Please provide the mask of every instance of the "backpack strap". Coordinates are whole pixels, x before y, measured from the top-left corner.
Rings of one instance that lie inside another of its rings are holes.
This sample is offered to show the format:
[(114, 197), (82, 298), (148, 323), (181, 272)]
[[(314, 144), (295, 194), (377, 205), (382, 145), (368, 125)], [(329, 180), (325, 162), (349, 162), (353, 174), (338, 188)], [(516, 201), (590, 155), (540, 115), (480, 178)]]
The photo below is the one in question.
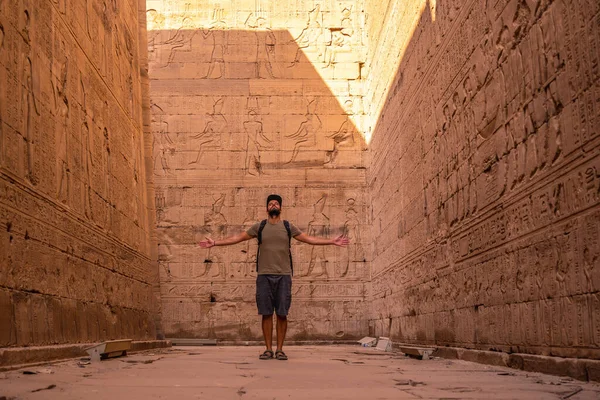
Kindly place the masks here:
[(262, 233), (266, 225), (267, 221), (266, 218), (265, 220), (262, 220), (259, 226), (259, 228), (257, 233), (258, 245), (260, 246), (262, 242)]
[(293, 277), (293, 265), (291, 247), (291, 239), (292, 237), (290, 225), (289, 221), (285, 220), (283, 222), (287, 232), (288, 236), (289, 253), (290, 261), (290, 266), (292, 274)]
[(258, 247), (256, 259), (256, 270), (258, 274), (258, 262), (259, 258), (260, 246), (262, 242), (262, 232), (264, 229), (267, 222), (266, 218), (265, 220), (262, 220), (259, 226), (258, 232), (257, 233)]

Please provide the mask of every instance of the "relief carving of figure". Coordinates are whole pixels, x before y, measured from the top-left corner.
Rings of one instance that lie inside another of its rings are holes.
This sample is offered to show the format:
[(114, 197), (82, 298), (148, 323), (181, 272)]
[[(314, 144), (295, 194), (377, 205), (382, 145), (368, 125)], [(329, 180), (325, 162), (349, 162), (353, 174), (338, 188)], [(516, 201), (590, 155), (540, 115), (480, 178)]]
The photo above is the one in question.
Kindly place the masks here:
[(169, 134), (169, 126), (168, 122), (164, 121), (162, 117), (163, 110), (157, 104), (153, 104), (150, 106), (154, 109), (152, 113), (153, 137), (153, 152), (154, 174), (158, 176), (162, 169), (162, 176), (173, 175), (169, 165), (168, 158), (173, 156), (175, 152), (175, 145)]
[(58, 77), (52, 75), (52, 85), (54, 97), (54, 111), (58, 121), (56, 125), (56, 150), (57, 148), (56, 161), (57, 191), (56, 196), (59, 201), (66, 204), (70, 193), (71, 181), (71, 175), (68, 152), (69, 146), (69, 134), (68, 130), (70, 115), (70, 108), (68, 98), (66, 92), (67, 86), (68, 64), (68, 58), (65, 57), (64, 61), (60, 65), (59, 73)]
[(307, 112), (305, 116), (305, 119), (300, 125), (295, 133), (284, 136), (294, 140), (295, 143), (291, 158), (286, 164), (294, 162), (301, 147), (314, 147), (316, 144), (316, 135), (322, 127), (322, 123), (318, 115), (315, 114), (317, 103), (317, 99), (312, 99), (307, 106)]
[(156, 56), (156, 47), (161, 44), (158, 42), (161, 32), (164, 28), (165, 24), (165, 16), (161, 13), (154, 9), (148, 9), (147, 12), (147, 29), (148, 51), (149, 59), (154, 60)]
[(258, 118), (256, 111), (252, 110), (248, 110), (248, 120), (243, 122), (244, 129), (247, 135), (247, 140), (245, 166), (246, 172), (249, 175), (260, 176), (263, 172), (260, 156), (260, 151), (271, 146), (272, 141), (264, 135), (262, 122)]
[(223, 105), (224, 101), (223, 98), (219, 98), (213, 105), (213, 112), (207, 115), (208, 120), (202, 132), (192, 137), (197, 142), (198, 150), (196, 158), (188, 163), (191, 164), (198, 163), (202, 155), (202, 151), (207, 147), (212, 147), (217, 146), (221, 143), (220, 136), (221, 132), (226, 132), (227, 126), (227, 121), (222, 113)]
[(324, 48), (322, 52), (324, 64), (323, 64), (322, 68), (326, 68), (332, 65), (336, 62), (336, 55), (342, 51), (351, 51), (351, 47), (354, 31), (351, 15), (351, 9), (347, 8), (342, 9), (342, 16), (339, 28), (330, 28), (331, 39), (328, 43), (324, 43)]
[(266, 26), (266, 20), (263, 18), (258, 18), (257, 21), (256, 33), (257, 39), (257, 65), (256, 76), (261, 79), (275, 78), (280, 74), (276, 72), (277, 66), (275, 50), (277, 41), (275, 35), (271, 29)]
[(103, 146), (103, 159), (105, 180), (106, 212), (104, 224), (104, 227), (106, 231), (110, 232), (112, 228), (112, 224), (111, 185), (111, 160), (110, 145), (108, 129), (105, 127), (103, 130), (104, 143)]
[(326, 155), (325, 164), (329, 164), (329, 166), (335, 166), (338, 155), (341, 148), (350, 148), (354, 147), (358, 140), (355, 138), (356, 130), (350, 118), (352, 114), (353, 103), (350, 99), (345, 102), (346, 115), (344, 120), (336, 132), (335, 132), (327, 137), (333, 139), (333, 150), (327, 151)]
[[(308, 235), (313, 236), (329, 237), (330, 222), (328, 217), (323, 212), (327, 198), (326, 194), (315, 203), (313, 218), (308, 225)], [(328, 261), (325, 252), (325, 248), (322, 246), (316, 246), (311, 248), (311, 252), (309, 264), (307, 272), (303, 276), (317, 277), (324, 276), (329, 279), (330, 275), (328, 269)], [(314, 269), (318, 265), (317, 270)]]
[[(221, 238), (227, 235), (227, 220), (221, 211), (225, 201), (226, 195), (222, 194), (214, 203), (210, 211), (205, 214), (204, 219), (204, 229), (209, 237)], [(204, 270), (200, 277), (205, 277), (211, 269), (213, 263), (221, 261), (218, 257), (214, 255), (211, 248), (209, 248), (204, 263)], [(223, 275), (224, 271), (217, 269), (217, 271), (212, 273), (212, 277), (217, 277)]]
[(227, 51), (228, 45), (228, 40), (227, 25), (224, 19), (224, 10), (218, 7), (218, 5), (213, 11), (213, 18), (208, 28), (203, 27), (200, 32), (204, 40), (211, 42), (212, 46), (211, 56), (207, 73), (202, 77), (209, 79), (217, 79), (222, 77), (225, 73), (225, 63), (224, 56)]
[(346, 211), (346, 220), (344, 224), (344, 231), (343, 235), (350, 240), (350, 244), (346, 247), (347, 251), (347, 254), (344, 268), (340, 275), (342, 277), (356, 277), (356, 262), (362, 262), (364, 258), (362, 246), (362, 242), (360, 232), (360, 223), (357, 211), (354, 209), (355, 199), (348, 199), (347, 203), (348, 207)]
[(35, 186), (38, 182), (38, 178), (35, 171), (35, 161), (34, 118), (41, 115), (36, 96), (37, 90), (34, 82), (37, 78), (34, 74), (33, 64), (30, 55), (26, 55), (24, 60), (22, 81), (24, 85), (21, 88), (21, 103), (23, 119), (22, 133), (26, 141), (27, 165), (27, 170), (26, 177)]
[(81, 126), (81, 150), (84, 182), (83, 189), (83, 200), (84, 214), (88, 219), (92, 219), (91, 204), (91, 197), (92, 193), (91, 184), (91, 173), (93, 166), (91, 151), (91, 132), (87, 121), (84, 121)]
[[(195, 27), (192, 19), (186, 16), (183, 20), (181, 25), (174, 34), (174, 35), (161, 44), (169, 48), (169, 54), (165, 67), (173, 62), (177, 52), (192, 52), (192, 40), (198, 31)], [(156, 37), (159, 32), (149, 35), (149, 46), (152, 45), (152, 50), (154, 50)], [(160, 18), (158, 14), (154, 16), (159, 20), (157, 21), (153, 20), (153, 22), (160, 22)]]
[[(315, 8), (308, 13), (308, 19), (307, 24), (298, 37), (293, 40), (297, 44), (298, 48), (292, 63), (289, 67), (295, 66), (300, 60), (300, 58), (304, 51), (312, 49), (319, 51), (319, 40), (323, 33), (323, 29), (321, 24), (322, 18), (320, 10), (321, 5), (319, 3)], [(322, 55), (322, 49), (318, 55), (319, 59)]]
[(83, 186), (82, 201), (84, 209), (84, 215), (90, 219), (92, 218), (91, 202), (92, 191), (91, 186), (91, 182), (93, 166), (93, 158), (91, 152), (93, 147), (92, 142), (92, 132), (94, 121), (92, 110), (88, 108), (86, 89), (83, 81), (83, 77), (81, 77), (80, 82), (82, 97), (82, 110), (84, 114), (84, 119), (81, 125), (81, 152), (83, 172)]
[[(243, 277), (254, 277), (256, 274), (256, 252), (250, 252), (250, 242), (246, 240), (243, 244), (244, 249), (241, 251), (245, 253), (246, 270)], [(255, 213), (255, 209), (251, 207), (247, 207), (244, 219), (242, 226), (245, 232), (254, 225), (257, 219)]]

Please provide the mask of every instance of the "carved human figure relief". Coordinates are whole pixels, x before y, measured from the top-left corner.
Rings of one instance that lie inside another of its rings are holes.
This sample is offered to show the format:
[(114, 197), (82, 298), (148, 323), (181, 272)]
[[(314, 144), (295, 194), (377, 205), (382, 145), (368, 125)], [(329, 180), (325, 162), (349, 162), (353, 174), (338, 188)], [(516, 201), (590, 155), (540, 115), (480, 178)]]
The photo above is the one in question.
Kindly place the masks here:
[(258, 176), (262, 174), (263, 170), (260, 157), (261, 150), (271, 147), (272, 141), (264, 135), (263, 129), (263, 125), (258, 116), (255, 110), (248, 110), (248, 119), (242, 124), (247, 135), (247, 139), (245, 165), (246, 174), (251, 175)]
[(140, 207), (141, 192), (143, 189), (143, 172), (142, 167), (143, 163), (141, 157), (142, 153), (140, 143), (134, 130), (134, 134), (132, 137), (133, 168), (133, 176), (132, 185), (133, 195), (130, 196), (133, 208), (133, 217), (136, 224), (143, 219), (141, 212), (143, 211), (143, 207)]
[[(245, 272), (244, 277), (252, 276), (255, 275), (256, 267), (256, 252), (250, 253), (251, 241), (244, 241), (243, 244), (244, 250), (242, 251), (246, 254), (245, 261), (249, 269)], [(243, 222), (242, 223), (243, 230), (246, 231), (255, 223), (257, 219), (255, 213), (255, 209), (252, 207), (246, 207), (246, 210)]]
[[(195, 28), (192, 18), (187, 17), (182, 20), (181, 25), (171, 37), (161, 44), (169, 49), (169, 54), (166, 63), (162, 66), (165, 67), (174, 62), (177, 52), (192, 52), (192, 41), (194, 37), (199, 31)], [(148, 36), (153, 40), (149, 45), (155, 46), (154, 40), (160, 31), (157, 31)], [(155, 18), (159, 18), (156, 14)], [(153, 21), (154, 23), (158, 21)]]
[(154, 9), (149, 9), (146, 16), (147, 26), (148, 50), (148, 59), (151, 61), (155, 60), (156, 56), (156, 52), (157, 46), (163, 45), (159, 42), (159, 37), (161, 32), (164, 28), (165, 22), (165, 16), (161, 13)]
[[(68, 201), (71, 184), (71, 175), (68, 152), (69, 146), (69, 134), (68, 130), (70, 115), (70, 107), (66, 91), (67, 89), (68, 65), (69, 59), (65, 56), (64, 60), (60, 64), (58, 78), (52, 73), (52, 85), (54, 101), (54, 113), (57, 119), (56, 130), (56, 167), (57, 185), (56, 198), (65, 205)], [(62, 47), (64, 50), (64, 43)]]
[(173, 240), (166, 232), (164, 229), (157, 229), (158, 249), (158, 253), (157, 260), (160, 267), (163, 271), (166, 276), (166, 280), (168, 281), (172, 280), (173, 277), (171, 273), (170, 265), (174, 258), (172, 250)]
[[(323, 212), (327, 198), (327, 195), (323, 195), (315, 204), (313, 218), (308, 225), (308, 236), (329, 237), (330, 223), (329, 219)], [(323, 276), (329, 279), (330, 275), (328, 269), (328, 261), (326, 257), (324, 246), (312, 246), (308, 269), (304, 276), (318, 277)]]
[(316, 144), (316, 134), (322, 129), (322, 123), (318, 115), (315, 114), (318, 100), (314, 99), (309, 102), (307, 108), (307, 112), (305, 115), (305, 120), (301, 122), (295, 133), (284, 136), (295, 141), (295, 143), (291, 158), (286, 164), (293, 162), (296, 158), (300, 149), (304, 147), (314, 147)]
[(164, 121), (162, 116), (163, 110), (157, 104), (152, 104), (151, 107), (153, 109), (152, 116), (153, 148), (153, 170), (155, 175), (161, 176), (173, 175), (173, 174), (170, 168), (168, 159), (174, 155), (175, 151), (175, 145), (169, 134), (169, 126), (168, 122)]
[(91, 180), (92, 158), (90, 153), (91, 147), (90, 143), (91, 137), (90, 129), (87, 121), (84, 121), (81, 126), (81, 149), (83, 173), (83, 177), (84, 181), (82, 197), (85, 216), (89, 219), (92, 219), (91, 206), (91, 198), (92, 192), (90, 184)]
[(224, 55), (227, 51), (227, 30), (216, 28), (208, 28), (203, 27), (200, 32), (204, 40), (210, 43), (212, 47), (208, 69), (205, 75), (200, 78), (219, 79), (225, 74), (225, 64)]
[(304, 48), (304, 51), (310, 51), (310, 50), (319, 52), (318, 57), (321, 58), (323, 53), (322, 49), (319, 49), (319, 40), (323, 33), (322, 22), (321, 5), (317, 4), (315, 8), (308, 13), (308, 18), (306, 27), (301, 32), (294, 40), (298, 47), (293, 60), (289, 68), (294, 66), (299, 62)]
[(271, 29), (267, 26), (267, 21), (264, 17), (253, 18), (254, 14), (250, 14), (246, 22), (246, 26), (253, 29), (255, 31), (257, 46), (256, 69), (256, 77), (260, 79), (272, 79), (281, 75), (278, 71), (278, 64), (276, 61), (276, 46), (277, 40), (275, 35)]
[(104, 227), (106, 231), (111, 231), (112, 224), (111, 201), (112, 201), (111, 194), (111, 156), (109, 134), (108, 129), (105, 127), (103, 130), (103, 134), (104, 140), (102, 152), (103, 156), (104, 178), (106, 210), (105, 216)]
[(343, 51), (351, 51), (354, 32), (353, 22), (351, 16), (351, 8), (344, 8), (342, 11), (342, 15), (339, 27), (329, 28), (330, 33), (328, 41), (323, 43), (323, 48), (322, 52), (323, 58), (323, 64), (322, 68), (326, 68), (333, 65), (336, 61), (336, 55)]
[(218, 147), (221, 141), (220, 135), (222, 132), (226, 132), (227, 126), (227, 121), (222, 113), (224, 98), (218, 98), (213, 105), (213, 112), (207, 115), (207, 121), (202, 132), (192, 137), (194, 145), (198, 148), (196, 158), (189, 162), (189, 164), (198, 163), (202, 155), (203, 150), (209, 147)]
[(37, 185), (38, 179), (35, 169), (35, 152), (34, 123), (35, 119), (41, 115), (36, 95), (38, 91), (36, 87), (37, 76), (34, 75), (34, 68), (30, 49), (24, 56), (24, 60), (21, 91), (21, 103), (23, 120), (22, 121), (22, 131), (26, 144), (26, 177), (32, 185)]
[(207, 73), (201, 78), (215, 79), (222, 78), (225, 74), (225, 63), (224, 56), (227, 51), (228, 45), (228, 39), (227, 24), (224, 18), (224, 9), (220, 8), (220, 4), (216, 4), (212, 14), (212, 19), (208, 26), (201, 29), (200, 32), (204, 40), (209, 42), (212, 47)]
[(353, 113), (353, 100), (347, 100), (344, 105), (345, 113), (345, 118), (337, 131), (332, 134), (328, 135), (328, 138), (333, 139), (333, 150), (326, 152), (325, 164), (329, 164), (331, 166), (335, 166), (338, 155), (341, 148), (353, 148), (358, 141), (355, 137), (356, 133), (356, 129), (353, 123), (350, 119), (350, 117)]
[(354, 207), (356, 201), (352, 198), (347, 200), (346, 219), (344, 226), (343, 234), (350, 239), (350, 243), (346, 248), (347, 253), (344, 262), (344, 268), (339, 276), (343, 277), (357, 277), (356, 263), (364, 260), (360, 230), (360, 222), (358, 218), (358, 213)]
[(83, 75), (80, 78), (80, 84), (82, 96), (82, 110), (84, 115), (80, 130), (81, 132), (81, 152), (83, 173), (82, 174), (84, 181), (82, 187), (83, 191), (82, 196), (82, 201), (85, 216), (90, 219), (92, 218), (91, 201), (92, 190), (91, 187), (91, 178), (93, 166), (93, 158), (91, 152), (92, 146), (92, 132), (94, 120), (92, 111), (87, 107), (89, 107), (85, 85), (83, 79)]
[[(204, 215), (204, 225), (203, 227), (207, 237), (210, 237), (214, 239), (222, 238), (227, 235), (227, 220), (221, 211), (225, 201), (226, 195), (222, 194), (213, 204), (211, 210)], [(216, 277), (224, 275), (224, 271), (221, 271), (220, 267), (211, 268), (213, 264), (222, 261), (213, 253), (213, 248), (209, 248), (205, 257), (204, 270), (200, 277), (206, 276), (211, 270), (217, 270), (212, 272), (212, 277)]]

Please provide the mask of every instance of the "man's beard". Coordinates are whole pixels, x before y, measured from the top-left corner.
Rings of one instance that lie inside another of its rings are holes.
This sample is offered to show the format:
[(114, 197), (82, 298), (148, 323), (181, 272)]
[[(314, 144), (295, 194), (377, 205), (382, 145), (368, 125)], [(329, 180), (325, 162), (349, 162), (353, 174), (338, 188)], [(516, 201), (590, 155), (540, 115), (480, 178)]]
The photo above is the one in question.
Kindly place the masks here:
[(269, 209), (268, 213), (270, 217), (276, 217), (280, 215), (280, 210), (276, 208), (274, 208), (270, 210)]

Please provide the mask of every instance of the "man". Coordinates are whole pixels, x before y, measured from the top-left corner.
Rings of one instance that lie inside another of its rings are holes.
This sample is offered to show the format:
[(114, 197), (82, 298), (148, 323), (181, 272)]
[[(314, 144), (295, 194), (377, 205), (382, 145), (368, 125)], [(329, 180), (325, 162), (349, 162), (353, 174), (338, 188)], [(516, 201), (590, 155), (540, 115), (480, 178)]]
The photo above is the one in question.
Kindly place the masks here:
[[(342, 235), (332, 239), (309, 236), (301, 232), (297, 227), (290, 223), (286, 225), (280, 217), (282, 205), (282, 198), (278, 195), (272, 194), (267, 197), (267, 205), (268, 219), (261, 230), (261, 222), (257, 222), (246, 231), (218, 241), (208, 238), (198, 244), (203, 248), (210, 248), (214, 246), (224, 246), (239, 243), (260, 236), (259, 243), (259, 251), (257, 257), (258, 274), (257, 279), (256, 297), (258, 312), (262, 317), (262, 328), (266, 349), (258, 358), (265, 360), (275, 357), (279, 360), (287, 360), (287, 356), (283, 351), (283, 345), (287, 329), (287, 317), (291, 302), (292, 267), (289, 241), (291, 236), (302, 242), (314, 245), (329, 245), (346, 246), (350, 241)], [(277, 317), (277, 350), (273, 354), (272, 345), (273, 315), (274, 310)]]

